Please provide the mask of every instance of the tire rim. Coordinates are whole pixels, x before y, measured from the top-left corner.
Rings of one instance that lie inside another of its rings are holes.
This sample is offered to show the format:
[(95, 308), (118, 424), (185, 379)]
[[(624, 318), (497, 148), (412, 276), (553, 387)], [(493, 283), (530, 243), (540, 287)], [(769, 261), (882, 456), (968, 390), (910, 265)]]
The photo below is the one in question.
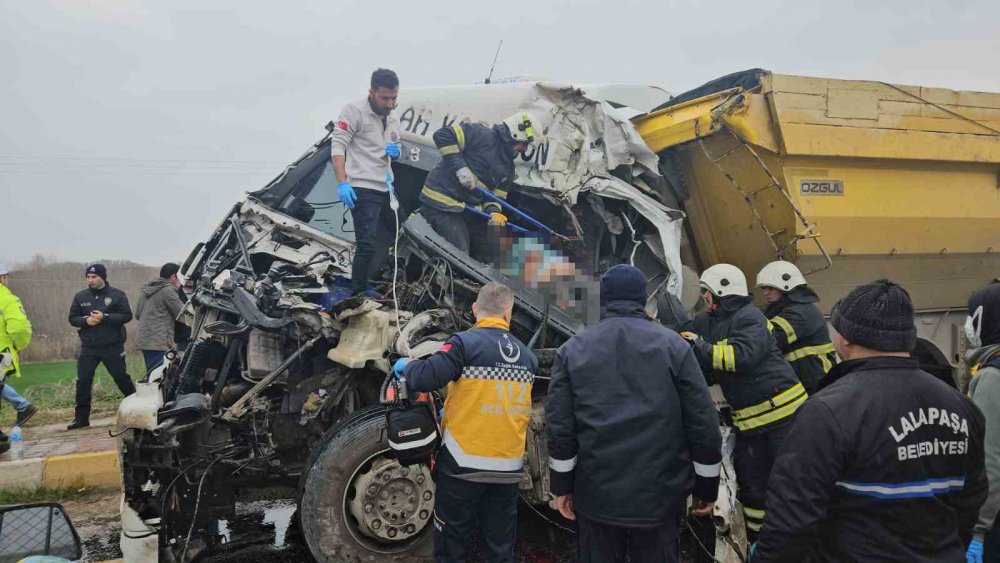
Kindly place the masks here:
[(390, 450), (386, 449), (372, 455), (356, 468), (346, 486), (343, 495), (343, 517), (346, 527), (354, 540), (367, 549), (379, 553), (396, 553), (405, 551), (421, 540), (429, 532), (433, 511), (435, 488), (428, 466), (422, 465), (402, 467), (396, 459), (384, 456)]

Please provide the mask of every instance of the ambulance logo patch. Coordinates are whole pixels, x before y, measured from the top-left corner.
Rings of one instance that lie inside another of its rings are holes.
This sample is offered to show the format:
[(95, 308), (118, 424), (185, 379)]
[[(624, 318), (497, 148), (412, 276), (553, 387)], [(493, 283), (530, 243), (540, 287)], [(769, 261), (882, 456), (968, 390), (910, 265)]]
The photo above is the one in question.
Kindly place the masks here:
[(349, 130), (349, 124), (345, 121), (340, 121), (337, 123), (337, 127), (342, 130), (347, 131)]

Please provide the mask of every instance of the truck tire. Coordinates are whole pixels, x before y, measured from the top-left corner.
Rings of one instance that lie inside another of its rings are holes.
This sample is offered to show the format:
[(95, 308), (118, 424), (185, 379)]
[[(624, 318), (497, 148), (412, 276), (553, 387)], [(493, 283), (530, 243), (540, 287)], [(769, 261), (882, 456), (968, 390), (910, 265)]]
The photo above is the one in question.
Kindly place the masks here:
[(432, 521), (434, 487), (429, 468), (425, 466), (399, 467), (387, 442), (385, 408), (378, 404), (357, 411), (329, 430), (313, 451), (301, 478), (298, 513), (302, 532), (313, 556), (320, 562), (404, 562), (429, 561), (432, 557)]

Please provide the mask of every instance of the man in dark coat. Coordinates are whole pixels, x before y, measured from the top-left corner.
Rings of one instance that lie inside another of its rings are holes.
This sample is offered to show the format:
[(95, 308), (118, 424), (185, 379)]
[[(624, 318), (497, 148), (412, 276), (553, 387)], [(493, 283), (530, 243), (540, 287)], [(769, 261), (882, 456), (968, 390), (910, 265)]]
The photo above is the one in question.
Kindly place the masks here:
[(901, 561), (920, 562), (962, 561), (988, 487), (984, 463), (984, 420), (981, 411), (959, 392), (919, 368), (919, 361), (909, 356), (917, 341), (913, 307), (907, 291), (889, 280), (880, 280), (857, 287), (834, 306), (831, 317), (834, 344), (843, 362), (834, 367), (820, 383), (818, 392), (802, 407), (773, 470), (768, 489), (768, 516), (756, 547), (754, 563), (769, 562)]
[(580, 562), (670, 562), (678, 560), (678, 522), (689, 494), (693, 494), (694, 514), (710, 515), (718, 492), (721, 457), (719, 419), (699, 366), (689, 346), (678, 334), (649, 319), (644, 312), (646, 281), (641, 271), (627, 264), (609, 268), (601, 280), (601, 298), (607, 308), (602, 321), (567, 341), (557, 352), (545, 407), (551, 484), (558, 508), (565, 517), (578, 520)]

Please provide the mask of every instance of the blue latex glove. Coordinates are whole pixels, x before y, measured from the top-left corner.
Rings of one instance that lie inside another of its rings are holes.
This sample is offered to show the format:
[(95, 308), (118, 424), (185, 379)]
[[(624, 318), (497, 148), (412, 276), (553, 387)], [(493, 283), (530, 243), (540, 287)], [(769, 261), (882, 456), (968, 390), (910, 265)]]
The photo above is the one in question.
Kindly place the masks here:
[(341, 201), (350, 209), (354, 209), (356, 200), (357, 198), (356, 193), (349, 181), (338, 182), (338, 194)]
[(748, 557), (747, 561), (751, 561), (752, 560), (755, 554), (757, 544), (758, 543), (754, 542), (750, 545)]
[(979, 540), (972, 540), (970, 543), (966, 553), (966, 563), (983, 563), (984, 543)]
[(388, 143), (385, 148), (385, 154), (392, 158), (399, 158), (401, 153), (401, 149), (400, 144), (396, 143)]
[(401, 378), (403, 374), (406, 364), (409, 362), (409, 358), (399, 358), (395, 363), (393, 367), (393, 372), (394, 376), (397, 380)]

